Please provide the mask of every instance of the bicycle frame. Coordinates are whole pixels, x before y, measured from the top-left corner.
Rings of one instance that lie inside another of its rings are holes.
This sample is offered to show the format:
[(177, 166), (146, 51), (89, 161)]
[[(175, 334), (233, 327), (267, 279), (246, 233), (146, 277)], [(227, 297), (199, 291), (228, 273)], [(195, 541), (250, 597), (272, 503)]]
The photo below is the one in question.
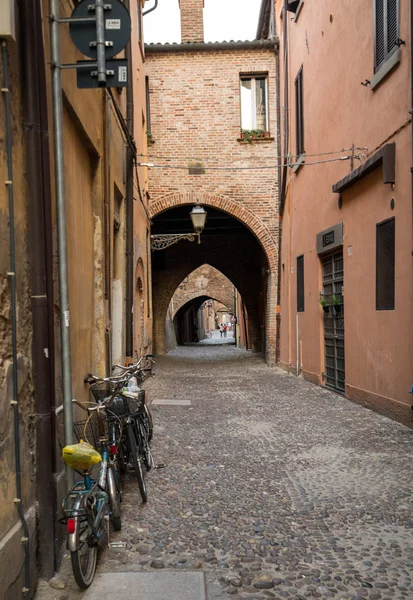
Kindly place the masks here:
[[(76, 551), (79, 546), (79, 540), (78, 531), (79, 519), (85, 518), (89, 518), (90, 509), (87, 506), (88, 500), (92, 495), (97, 497), (92, 501), (96, 503), (96, 516), (90, 524), (93, 532), (94, 541), (97, 542), (100, 536), (99, 531), (104, 510), (108, 503), (108, 496), (104, 489), (105, 489), (108, 466), (108, 462), (109, 454), (106, 448), (102, 454), (102, 462), (98, 481), (92, 480), (90, 473), (85, 473), (83, 481), (76, 482), (72, 489), (63, 500), (62, 505), (62, 511), (67, 518), (74, 520), (72, 532), (67, 534), (67, 549), (70, 551)], [(68, 499), (73, 499), (75, 496), (73, 508), (67, 508)]]

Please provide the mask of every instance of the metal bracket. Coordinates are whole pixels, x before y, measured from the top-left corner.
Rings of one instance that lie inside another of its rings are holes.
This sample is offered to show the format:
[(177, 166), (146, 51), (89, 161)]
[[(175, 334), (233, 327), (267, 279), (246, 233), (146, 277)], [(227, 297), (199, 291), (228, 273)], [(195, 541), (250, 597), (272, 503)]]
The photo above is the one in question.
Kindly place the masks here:
[[(93, 4), (88, 6), (88, 11), (93, 12), (95, 11), (96, 5)], [(112, 10), (112, 5), (110, 4), (104, 4), (103, 7), (104, 10)]]
[[(114, 71), (112, 70), (107, 70), (105, 71), (107, 76), (114, 76)], [(98, 76), (98, 72), (96, 71), (91, 71), (90, 75), (93, 77), (97, 77)]]
[(190, 233), (186, 234), (169, 234), (151, 235), (151, 250), (162, 250), (174, 244), (183, 239), (185, 239), (191, 242), (195, 240), (195, 236), (198, 236), (198, 244), (200, 235), (199, 233)]
[[(113, 42), (111, 41), (105, 41), (104, 43), (105, 47), (113, 47)], [(89, 45), (89, 46), (94, 48), (95, 47), (97, 46), (97, 42), (95, 41), (91, 41)]]

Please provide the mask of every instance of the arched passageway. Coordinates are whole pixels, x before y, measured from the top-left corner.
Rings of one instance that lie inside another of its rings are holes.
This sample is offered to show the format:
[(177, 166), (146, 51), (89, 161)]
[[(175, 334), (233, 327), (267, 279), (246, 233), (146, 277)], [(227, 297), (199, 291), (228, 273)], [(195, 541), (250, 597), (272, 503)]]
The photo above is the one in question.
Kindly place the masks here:
[[(159, 354), (165, 353), (166, 349), (165, 322), (169, 305), (174, 292), (183, 280), (193, 271), (206, 263), (217, 269), (229, 279), (241, 294), (248, 314), (251, 334), (250, 345), (253, 352), (264, 352), (268, 363), (273, 364), (275, 359), (275, 314), (267, 315), (267, 306), (274, 306), (276, 293), (274, 268), (276, 263), (275, 245), (271, 236), (262, 224), (258, 228), (261, 239), (249, 228), (258, 220), (253, 214), (248, 224), (241, 221), (243, 208), (239, 207), (237, 218), (225, 211), (203, 203), (208, 214), (205, 228), (201, 235), (201, 244), (184, 241), (179, 242), (162, 251), (154, 251), (152, 256), (154, 312), (154, 338), (155, 352)], [(163, 211), (153, 217), (152, 234), (191, 233), (193, 229), (189, 214), (191, 207), (191, 195), (187, 195), (184, 202), (177, 202), (176, 206)], [(269, 254), (264, 251), (263, 242), (271, 250)], [(159, 202), (153, 205), (157, 205), (158, 211), (165, 207)], [(237, 204), (233, 202), (233, 210), (237, 209)], [(244, 215), (245, 220), (249, 216), (247, 211)]]

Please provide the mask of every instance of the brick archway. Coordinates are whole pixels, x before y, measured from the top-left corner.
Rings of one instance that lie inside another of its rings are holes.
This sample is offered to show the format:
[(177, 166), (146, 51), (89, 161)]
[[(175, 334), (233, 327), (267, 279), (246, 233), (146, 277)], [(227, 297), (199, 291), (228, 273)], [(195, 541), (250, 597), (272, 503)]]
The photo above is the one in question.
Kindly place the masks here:
[(207, 297), (216, 300), (229, 308), (232, 313), (234, 309), (234, 284), (220, 271), (209, 264), (204, 264), (190, 273), (178, 286), (173, 295), (172, 317), (174, 317), (180, 308), (190, 301), (200, 297)]
[[(164, 251), (165, 266), (153, 270), (154, 319), (153, 323), (154, 347), (156, 353), (161, 354), (167, 352), (166, 343), (165, 322), (168, 306), (174, 292), (182, 280), (201, 265), (207, 263), (213, 266), (228, 277), (239, 291), (245, 303), (251, 323), (251, 346), (254, 353), (264, 350), (267, 364), (271, 366), (275, 364), (277, 329), (276, 307), (277, 303), (277, 284), (278, 248), (274, 231), (248, 208), (236, 201), (221, 195), (198, 191), (181, 193), (177, 192), (166, 194), (151, 202), (149, 209), (152, 218), (156, 218), (161, 213), (198, 202), (207, 208), (208, 206), (224, 212), (236, 219), (252, 234), (248, 242), (243, 242), (239, 248), (236, 262), (225, 260), (225, 253), (230, 251), (230, 241), (223, 239), (220, 247), (215, 247), (212, 240), (204, 239), (202, 244), (193, 246), (190, 253), (185, 253), (185, 261), (183, 261), (180, 247), (172, 246)], [(260, 248), (264, 263), (260, 265), (254, 250), (254, 244)], [(260, 308), (265, 302), (265, 323)]]
[(275, 240), (266, 226), (256, 215), (243, 205), (222, 195), (204, 193), (196, 193), (192, 192), (182, 193), (177, 192), (163, 196), (150, 204), (149, 208), (150, 216), (154, 217), (165, 211), (178, 206), (187, 204), (190, 205), (198, 202), (202, 205), (207, 206), (211, 206), (229, 214), (244, 224), (255, 236), (259, 242), (267, 258), (269, 270), (275, 274), (277, 269), (277, 248)]

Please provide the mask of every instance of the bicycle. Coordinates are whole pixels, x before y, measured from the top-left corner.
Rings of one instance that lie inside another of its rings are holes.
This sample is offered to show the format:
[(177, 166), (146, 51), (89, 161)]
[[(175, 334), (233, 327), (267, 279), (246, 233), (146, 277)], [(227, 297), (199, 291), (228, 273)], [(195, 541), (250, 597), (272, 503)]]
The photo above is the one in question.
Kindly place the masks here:
[[(125, 366), (125, 365), (116, 364), (111, 368), (121, 370), (120, 377), (127, 377), (129, 382), (134, 378), (136, 378), (136, 388), (140, 389), (140, 386), (147, 378), (156, 376), (155, 375), (152, 370), (154, 363), (155, 363), (153, 355), (148, 354), (137, 361), (137, 363)], [(144, 410), (142, 418), (144, 425), (148, 432), (148, 440), (151, 441), (153, 436), (153, 420), (151, 412), (146, 402), (144, 404)]]
[[(109, 448), (109, 437), (106, 420), (102, 415), (104, 408), (101, 404), (92, 408), (86, 407), (75, 399), (71, 401), (87, 413), (89, 418), (73, 423), (73, 430), (76, 438), (80, 443), (84, 439), (92, 447), (100, 446), (100, 457), (101, 465), (98, 479), (92, 479), (92, 471), (95, 463), (87, 457), (82, 459), (82, 466), (78, 469), (74, 467), (75, 471), (83, 477), (83, 481), (77, 481), (62, 501), (63, 522), (66, 522), (67, 536), (67, 547), (70, 552), (72, 568), (75, 580), (81, 589), (86, 589), (92, 583), (96, 569), (98, 547), (104, 537), (105, 529), (109, 538), (109, 519), (111, 519), (115, 530), (119, 530), (121, 526), (120, 504), (121, 500), (120, 481), (115, 470), (114, 455)], [(66, 464), (70, 464), (68, 458), (68, 450), (73, 449), (73, 445), (68, 445), (62, 451), (62, 457)], [(64, 410), (64, 406), (59, 406), (55, 412), (58, 417)]]
[(101, 378), (92, 374), (86, 375), (85, 382), (91, 384), (91, 391), (97, 399), (103, 396), (111, 411), (122, 424), (124, 432), (120, 437), (118, 448), (119, 460), (123, 474), (127, 471), (127, 465), (131, 464), (134, 470), (143, 502), (147, 501), (148, 495), (146, 483), (142, 467), (142, 462), (148, 471), (153, 467), (153, 461), (150, 446), (151, 432), (153, 428), (151, 416), (145, 402), (145, 390), (140, 390), (135, 380), (131, 388), (134, 392), (124, 387), (125, 384), (130, 384), (136, 371), (136, 364), (130, 367), (119, 366), (125, 370), (123, 374), (106, 378)]

